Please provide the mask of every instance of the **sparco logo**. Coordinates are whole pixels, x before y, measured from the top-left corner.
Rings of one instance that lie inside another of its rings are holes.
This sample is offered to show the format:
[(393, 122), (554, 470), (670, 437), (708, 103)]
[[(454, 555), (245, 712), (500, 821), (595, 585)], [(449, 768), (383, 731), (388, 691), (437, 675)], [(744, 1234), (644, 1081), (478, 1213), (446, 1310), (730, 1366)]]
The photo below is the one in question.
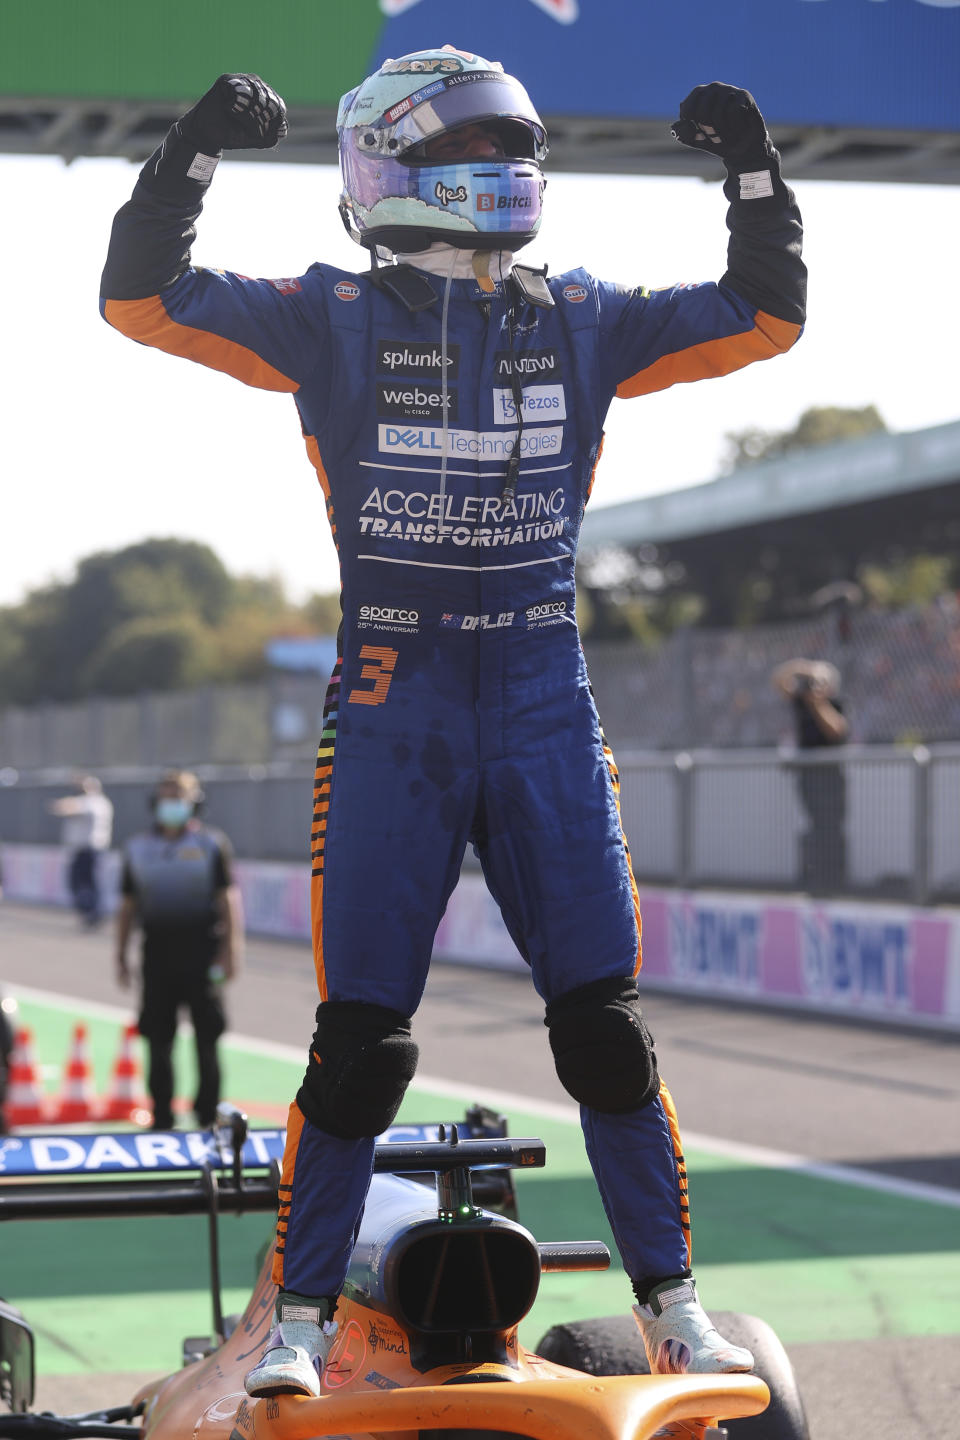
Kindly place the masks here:
[(456, 390), (448, 391), (445, 398), (439, 386), (421, 385), (401, 382), (397, 384), (380, 381), (377, 385), (377, 415), (386, 418), (442, 420), (445, 408), (449, 420), (456, 421), (458, 417), (458, 398)]
[(417, 343), (396, 340), (377, 340), (376, 369), (378, 373), (399, 374), (415, 374), (439, 376), (446, 372), (448, 379), (457, 378), (460, 358), (460, 346), (454, 343), (448, 344), (445, 371), (443, 353), (439, 344)]
[(359, 607), (358, 618), (361, 623), (376, 623), (407, 626), (414, 626), (418, 625), (420, 617), (416, 609), (392, 607), (365, 604)]
[(498, 377), (508, 377), (514, 372), (521, 376), (552, 378), (559, 378), (562, 373), (561, 359), (558, 351), (554, 349), (525, 350), (513, 355), (509, 350), (497, 351), (495, 355), (495, 372)]
[(435, 187), (435, 196), (444, 207), (453, 202), (464, 202), (467, 198), (467, 192), (465, 187), (461, 185), (455, 189), (451, 189), (438, 181)]
[(568, 603), (564, 600), (545, 602), (526, 608), (525, 615), (528, 622), (555, 616), (565, 615)]

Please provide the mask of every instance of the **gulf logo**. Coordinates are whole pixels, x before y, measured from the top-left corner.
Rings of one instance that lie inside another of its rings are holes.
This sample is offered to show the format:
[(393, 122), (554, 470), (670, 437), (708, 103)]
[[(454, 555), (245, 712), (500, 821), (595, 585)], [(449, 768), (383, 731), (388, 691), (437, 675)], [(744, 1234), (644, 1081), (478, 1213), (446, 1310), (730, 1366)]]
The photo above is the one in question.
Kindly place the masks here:
[(562, 293), (564, 298), (571, 303), (579, 303), (586, 299), (588, 292), (587, 288), (583, 285), (571, 284), (564, 287)]
[(344, 281), (340, 281), (334, 287), (334, 293), (341, 301), (348, 302), (352, 301), (358, 298), (360, 294), (360, 289), (358, 285), (352, 282)]

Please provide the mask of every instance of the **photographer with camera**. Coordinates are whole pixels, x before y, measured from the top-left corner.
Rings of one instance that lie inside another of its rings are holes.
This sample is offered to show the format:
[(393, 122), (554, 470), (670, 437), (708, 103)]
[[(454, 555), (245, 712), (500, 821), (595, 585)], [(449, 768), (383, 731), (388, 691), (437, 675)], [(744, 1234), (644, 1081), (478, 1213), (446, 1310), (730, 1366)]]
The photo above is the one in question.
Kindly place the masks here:
[[(845, 841), (846, 781), (842, 765), (819, 762), (797, 765), (798, 795), (807, 819), (801, 846), (801, 873), (803, 887), (814, 895), (842, 889), (846, 879), (846, 845)], [(849, 728), (839, 693), (840, 676), (837, 667), (827, 661), (795, 658), (777, 667), (772, 676), (772, 684), (792, 706), (797, 750), (807, 752), (842, 745), (848, 738)]]

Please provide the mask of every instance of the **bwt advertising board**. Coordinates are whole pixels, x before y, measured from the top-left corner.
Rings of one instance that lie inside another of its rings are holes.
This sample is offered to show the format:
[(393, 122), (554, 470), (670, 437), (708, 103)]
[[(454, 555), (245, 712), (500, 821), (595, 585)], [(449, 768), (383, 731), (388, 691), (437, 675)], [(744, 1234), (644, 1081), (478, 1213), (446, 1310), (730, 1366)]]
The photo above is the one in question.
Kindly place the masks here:
[(680, 5), (667, 0), (487, 0), (479, 7), (470, 0), (378, 0), (385, 19), (374, 61), (449, 42), (499, 60), (523, 81), (542, 114), (673, 117), (679, 101), (694, 84), (720, 79), (751, 88), (770, 122), (882, 129), (960, 130), (960, 0), (688, 0)]

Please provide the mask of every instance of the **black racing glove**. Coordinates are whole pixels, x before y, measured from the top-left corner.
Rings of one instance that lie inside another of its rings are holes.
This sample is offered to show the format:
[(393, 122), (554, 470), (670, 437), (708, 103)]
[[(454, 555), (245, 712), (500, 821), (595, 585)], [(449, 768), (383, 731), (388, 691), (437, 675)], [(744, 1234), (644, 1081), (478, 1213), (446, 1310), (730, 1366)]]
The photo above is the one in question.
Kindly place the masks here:
[(204, 154), (215, 156), (225, 149), (271, 149), (287, 135), (286, 109), (282, 98), (255, 74), (224, 74), (177, 123), (180, 133)]
[(722, 82), (713, 82), (693, 89), (680, 105), (678, 118), (672, 125), (672, 134), (681, 144), (702, 152), (715, 154), (725, 162), (729, 171), (738, 172), (767, 165), (772, 149), (765, 122), (753, 97), (748, 91)]

